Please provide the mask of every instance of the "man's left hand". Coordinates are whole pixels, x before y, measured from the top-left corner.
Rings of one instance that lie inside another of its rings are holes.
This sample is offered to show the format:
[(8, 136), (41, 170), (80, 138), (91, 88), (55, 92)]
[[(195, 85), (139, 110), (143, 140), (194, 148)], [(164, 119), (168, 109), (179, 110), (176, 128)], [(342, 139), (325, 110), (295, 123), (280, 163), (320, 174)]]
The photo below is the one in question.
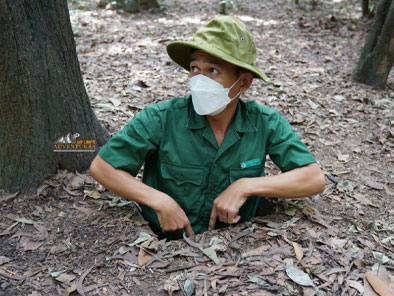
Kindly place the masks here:
[(217, 217), (222, 223), (232, 224), (237, 223), (241, 218), (238, 214), (240, 208), (245, 202), (247, 198), (245, 189), (247, 179), (240, 179), (232, 184), (216, 198), (213, 204), (213, 208), (211, 213), (209, 225), (209, 229), (211, 230), (214, 228)]

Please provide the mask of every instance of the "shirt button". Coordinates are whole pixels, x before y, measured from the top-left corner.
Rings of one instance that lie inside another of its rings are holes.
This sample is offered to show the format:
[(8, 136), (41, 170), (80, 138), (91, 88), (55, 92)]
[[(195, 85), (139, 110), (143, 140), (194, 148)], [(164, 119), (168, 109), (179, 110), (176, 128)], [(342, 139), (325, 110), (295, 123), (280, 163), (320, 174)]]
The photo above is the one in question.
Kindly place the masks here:
[(212, 184), (209, 189), (212, 191), (215, 190), (216, 186), (217, 185)]

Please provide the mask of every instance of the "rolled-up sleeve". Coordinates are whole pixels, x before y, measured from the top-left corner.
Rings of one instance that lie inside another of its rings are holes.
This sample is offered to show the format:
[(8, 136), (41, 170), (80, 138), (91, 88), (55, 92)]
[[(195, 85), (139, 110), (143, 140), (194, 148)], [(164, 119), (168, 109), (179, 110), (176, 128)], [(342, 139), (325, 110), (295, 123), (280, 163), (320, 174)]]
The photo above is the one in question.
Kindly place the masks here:
[(316, 162), (314, 157), (305, 145), (299, 138), (297, 134), (285, 118), (277, 112), (273, 112), (270, 116), (268, 126), (269, 124), (267, 147), (267, 153), (275, 164), (284, 172), (312, 163)]
[(161, 137), (161, 122), (158, 109), (153, 106), (148, 106), (139, 113), (135, 115), (133, 119), (120, 131), (113, 136), (103, 147), (99, 152), (99, 155), (108, 163), (115, 168), (124, 170), (130, 173), (131, 175), (136, 176), (139, 170), (143, 164), (146, 158), (157, 150), (159, 146)]

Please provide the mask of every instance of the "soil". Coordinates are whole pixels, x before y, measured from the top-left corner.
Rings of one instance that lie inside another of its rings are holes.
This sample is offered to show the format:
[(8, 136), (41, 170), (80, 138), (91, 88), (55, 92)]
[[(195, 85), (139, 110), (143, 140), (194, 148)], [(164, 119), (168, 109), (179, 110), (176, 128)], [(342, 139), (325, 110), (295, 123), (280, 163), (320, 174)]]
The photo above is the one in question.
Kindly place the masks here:
[[(385, 90), (376, 90), (353, 81), (352, 76), (371, 21), (361, 18), (360, 1), (301, 1), (298, 6), (289, 1), (250, 1), (226, 1), (236, 5), (227, 9), (227, 13), (242, 18), (254, 35), (258, 51), (257, 65), (272, 79), (268, 85), (256, 80), (245, 99), (252, 99), (278, 110), (286, 117), (315, 156), (326, 175), (327, 185), (323, 194), (299, 200), (272, 200), (272, 212), (249, 222), (175, 241), (158, 240), (140, 216), (136, 205), (120, 198), (102, 188), (87, 172), (59, 171), (57, 175), (39, 185), (36, 194), (23, 196), (2, 193), (0, 200), (0, 295), (302, 295), (377, 295), (371, 287), (377, 277), (387, 284), (380, 287), (394, 291), (394, 75), (392, 71)], [(83, 76), (92, 105), (99, 119), (112, 135), (121, 128), (144, 106), (188, 93), (188, 74), (172, 62), (166, 54), (165, 47), (171, 40), (188, 40), (199, 27), (220, 12), (216, 1), (163, 1), (160, 10), (131, 14), (109, 9), (100, 9), (90, 2), (75, 1), (70, 3), (70, 14)], [(266, 168), (271, 175), (278, 172), (269, 161)], [(372, 271), (374, 277), (364, 278), (367, 271)]]

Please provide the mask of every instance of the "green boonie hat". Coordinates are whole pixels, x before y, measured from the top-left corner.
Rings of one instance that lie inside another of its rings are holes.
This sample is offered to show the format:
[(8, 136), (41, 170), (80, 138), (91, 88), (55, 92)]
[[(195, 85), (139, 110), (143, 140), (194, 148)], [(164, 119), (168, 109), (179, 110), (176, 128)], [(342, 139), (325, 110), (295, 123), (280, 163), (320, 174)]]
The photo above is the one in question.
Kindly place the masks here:
[(252, 72), (255, 78), (260, 78), (269, 83), (269, 79), (260, 70), (254, 64), (256, 57), (256, 47), (251, 33), (243, 22), (237, 18), (232, 16), (220, 16), (211, 20), (197, 31), (190, 42), (178, 41), (173, 42), (167, 45), (167, 51), (171, 59), (185, 69), (190, 71), (190, 54), (193, 49), (199, 49), (211, 55)]

